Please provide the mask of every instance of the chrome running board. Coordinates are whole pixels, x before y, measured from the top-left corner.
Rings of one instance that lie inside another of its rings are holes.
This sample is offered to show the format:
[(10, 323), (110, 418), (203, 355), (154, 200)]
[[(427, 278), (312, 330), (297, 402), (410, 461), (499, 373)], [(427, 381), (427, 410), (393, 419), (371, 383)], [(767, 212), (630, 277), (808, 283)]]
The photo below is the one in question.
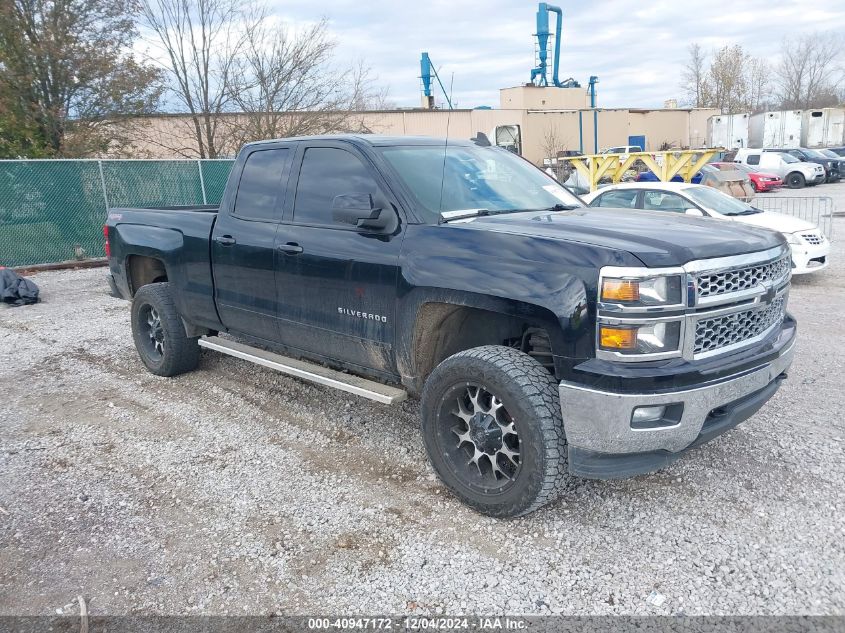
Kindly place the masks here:
[(407, 399), (407, 391), (331, 369), (312, 363), (287, 357), (216, 336), (200, 337), (199, 342), (200, 346), (260, 365), (292, 376), (354, 394), (384, 404), (393, 404)]

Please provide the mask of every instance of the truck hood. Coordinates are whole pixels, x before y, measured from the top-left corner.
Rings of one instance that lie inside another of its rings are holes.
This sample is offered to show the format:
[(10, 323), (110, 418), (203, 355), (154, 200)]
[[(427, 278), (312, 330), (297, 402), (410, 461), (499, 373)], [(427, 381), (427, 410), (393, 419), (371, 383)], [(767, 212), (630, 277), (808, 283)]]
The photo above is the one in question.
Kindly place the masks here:
[(752, 215), (727, 217), (726, 219), (741, 223), (765, 228), (784, 233), (793, 233), (799, 231), (808, 231), (817, 229), (816, 225), (806, 220), (789, 215), (773, 212), (763, 211), (765, 212)]
[(816, 174), (824, 171), (824, 167), (820, 164), (806, 161), (800, 161), (797, 163), (786, 164), (787, 171), (792, 171), (797, 168), (804, 172), (806, 174)]
[(451, 225), (463, 228), (529, 235), (582, 243), (630, 253), (650, 267), (682, 265), (692, 260), (735, 255), (765, 250), (783, 244), (784, 238), (776, 233), (732, 222), (721, 222), (674, 213), (621, 209), (585, 207), (563, 212), (525, 212), (474, 218), (469, 222)]

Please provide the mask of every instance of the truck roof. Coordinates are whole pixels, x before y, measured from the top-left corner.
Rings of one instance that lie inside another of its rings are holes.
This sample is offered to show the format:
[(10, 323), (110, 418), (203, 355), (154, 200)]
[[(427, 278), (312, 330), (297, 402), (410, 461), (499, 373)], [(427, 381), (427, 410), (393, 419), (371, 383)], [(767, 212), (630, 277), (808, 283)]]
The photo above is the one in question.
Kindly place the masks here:
[(446, 144), (468, 146), (473, 144), (471, 140), (436, 137), (420, 136), (394, 136), (370, 134), (337, 134), (333, 135), (322, 135), (291, 137), (258, 141), (247, 144), (245, 147), (250, 147), (282, 141), (304, 141), (327, 140), (334, 141), (341, 140), (375, 147), (392, 146), (423, 145), (442, 146)]

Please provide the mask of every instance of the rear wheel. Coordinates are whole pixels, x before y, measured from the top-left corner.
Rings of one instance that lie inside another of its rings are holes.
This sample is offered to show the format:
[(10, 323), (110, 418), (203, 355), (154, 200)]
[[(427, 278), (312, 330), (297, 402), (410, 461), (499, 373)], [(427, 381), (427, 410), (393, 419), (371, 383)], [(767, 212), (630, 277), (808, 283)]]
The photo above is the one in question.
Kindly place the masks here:
[(802, 173), (794, 172), (787, 175), (786, 179), (786, 183), (788, 187), (794, 189), (803, 188), (806, 184), (806, 180)]
[(187, 336), (184, 327), (174, 304), (169, 283), (147, 284), (139, 289), (133, 300), (131, 312), (131, 322), (134, 342), (140, 358), (150, 372), (162, 376), (174, 376), (195, 369), (199, 361), (200, 349), (196, 338)]
[(515, 349), (497, 346), (485, 346), (455, 354), (441, 363), (428, 378), (422, 397), (422, 431), (429, 457), (436, 472), (445, 485), (466, 504), (482, 513), (495, 517), (514, 517), (528, 513), (555, 499), (567, 480), (565, 457), (566, 448), (557, 387), (553, 377), (535, 359)]

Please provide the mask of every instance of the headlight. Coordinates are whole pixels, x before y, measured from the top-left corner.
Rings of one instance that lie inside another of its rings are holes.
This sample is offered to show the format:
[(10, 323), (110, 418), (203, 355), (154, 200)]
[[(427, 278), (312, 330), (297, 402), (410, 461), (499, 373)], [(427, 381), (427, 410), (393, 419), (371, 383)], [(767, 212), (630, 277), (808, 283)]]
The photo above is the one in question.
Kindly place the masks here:
[(662, 276), (653, 278), (637, 279), (605, 278), (601, 284), (600, 301), (619, 303), (632, 306), (651, 306), (680, 304), (682, 300), (682, 282), (680, 276)]
[(680, 320), (671, 322), (661, 322), (644, 325), (600, 325), (599, 342), (601, 349), (626, 354), (647, 354), (678, 351), (680, 342)]
[(788, 234), (784, 234), (786, 238), (788, 243), (792, 245), (802, 245), (802, 240), (797, 233), (792, 233)]

